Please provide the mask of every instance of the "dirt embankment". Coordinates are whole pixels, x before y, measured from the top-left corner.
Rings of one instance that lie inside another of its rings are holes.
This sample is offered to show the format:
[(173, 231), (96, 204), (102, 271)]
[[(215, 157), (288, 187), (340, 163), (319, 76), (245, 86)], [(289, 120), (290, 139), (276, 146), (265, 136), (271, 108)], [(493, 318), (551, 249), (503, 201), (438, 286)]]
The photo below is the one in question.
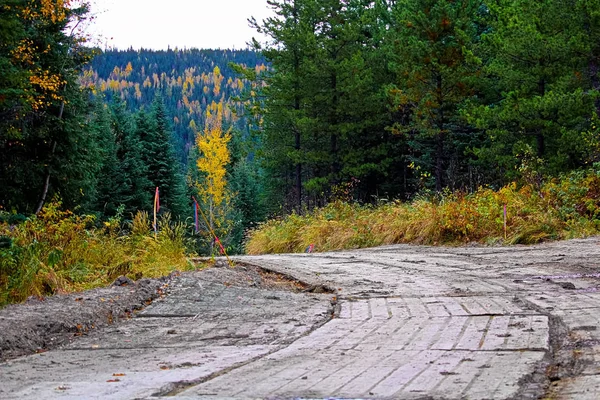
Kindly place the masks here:
[(90, 330), (113, 323), (120, 318), (126, 318), (163, 294), (169, 278), (157, 279), (144, 279), (134, 282), (119, 277), (110, 287), (65, 295), (58, 295), (41, 299), (32, 297), (24, 303), (11, 305), (0, 310), (0, 362), (20, 356), (49, 350), (70, 341), (79, 336), (84, 335)]
[[(42, 352), (58, 347), (86, 334), (90, 331), (111, 324), (123, 318), (130, 318), (132, 314), (150, 304), (157, 298), (168, 294), (170, 282), (177, 273), (161, 279), (144, 279), (134, 282), (124, 277), (120, 277), (109, 287), (65, 295), (58, 295), (42, 299), (31, 297), (26, 303), (10, 305), (0, 310), (0, 362), (20, 356)], [(326, 292), (327, 288), (314, 288), (281, 274), (273, 273), (255, 266), (239, 264), (232, 268), (220, 261), (212, 267), (200, 271), (204, 280), (218, 282), (228, 286), (252, 287), (299, 292)]]

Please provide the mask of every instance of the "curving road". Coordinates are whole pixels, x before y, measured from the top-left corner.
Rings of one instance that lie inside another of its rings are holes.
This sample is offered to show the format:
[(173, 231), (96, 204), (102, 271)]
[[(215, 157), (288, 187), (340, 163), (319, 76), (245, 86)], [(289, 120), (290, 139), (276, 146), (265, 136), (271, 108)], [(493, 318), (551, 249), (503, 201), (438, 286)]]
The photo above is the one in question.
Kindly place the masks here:
[(422, 247), (402, 245), (331, 253), (245, 257), (235, 259), (242, 265), (255, 265), (305, 282), (305, 290), (296, 292), (262, 288), (251, 282), (233, 283), (218, 279), (219, 273), (196, 272), (172, 278), (168, 296), (156, 301), (134, 317), (94, 331), (58, 349), (41, 354), (14, 359), (0, 365), (0, 398), (87, 398), (120, 399), (169, 397), (211, 399), (363, 398), (382, 399), (599, 399), (600, 395), (600, 240), (592, 238), (525, 247)]

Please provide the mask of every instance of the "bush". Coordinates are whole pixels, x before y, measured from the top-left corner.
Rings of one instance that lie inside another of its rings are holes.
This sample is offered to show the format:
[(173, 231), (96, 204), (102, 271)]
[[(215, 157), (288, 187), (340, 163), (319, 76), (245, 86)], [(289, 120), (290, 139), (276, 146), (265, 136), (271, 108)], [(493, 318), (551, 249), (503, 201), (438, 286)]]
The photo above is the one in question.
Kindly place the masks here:
[(62, 211), (60, 201), (54, 201), (46, 206), (38, 216), (29, 218), (17, 224), (9, 224), (7, 217), (0, 225), (0, 305), (21, 301), (32, 295), (41, 297), (58, 293), (78, 291), (106, 285), (121, 275), (126, 275), (133, 279), (163, 276), (175, 270), (189, 269), (191, 265), (186, 256), (185, 225), (181, 223), (172, 223), (169, 214), (163, 215), (159, 224), (159, 233), (155, 236), (150, 231), (150, 222), (147, 213), (138, 213), (130, 224), (123, 225), (118, 216), (97, 226), (94, 216), (78, 216), (69, 211)]

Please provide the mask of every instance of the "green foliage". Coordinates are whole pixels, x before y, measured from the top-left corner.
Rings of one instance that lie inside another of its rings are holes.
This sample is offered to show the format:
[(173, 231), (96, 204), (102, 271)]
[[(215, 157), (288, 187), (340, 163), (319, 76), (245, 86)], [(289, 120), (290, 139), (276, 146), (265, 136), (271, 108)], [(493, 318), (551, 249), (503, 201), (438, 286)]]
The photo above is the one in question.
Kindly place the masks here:
[(270, 1), (276, 15), (260, 23), (253, 21), (256, 29), (270, 38), (261, 51), (273, 68), (257, 78), (266, 84), (259, 92), (264, 98), (262, 134), (263, 146), (259, 154), (269, 184), (266, 189), (272, 212), (297, 210), (325, 203), (333, 185), (356, 177), (362, 182), (357, 193), (363, 200), (382, 191), (394, 195), (402, 191), (402, 187), (392, 180), (391, 171), (402, 168), (403, 163), (400, 140), (384, 128), (391, 124), (383, 88), (391, 79), (388, 54), (383, 46), (389, 20), (387, 7), (380, 1), (360, 1), (296, 0), (292, 1)]
[(141, 141), (142, 159), (147, 168), (147, 176), (150, 183), (150, 193), (157, 186), (161, 192), (161, 206), (170, 211), (175, 217), (181, 217), (185, 215), (187, 210), (187, 203), (185, 193), (185, 185), (180, 166), (176, 159), (173, 143), (172, 132), (162, 96), (157, 96), (154, 101), (151, 114), (147, 115), (141, 110), (136, 117), (136, 128)]
[(479, 72), (481, 61), (473, 53), (479, 34), (476, 22), (482, 2), (478, 0), (447, 1), (443, 0), (397, 1), (392, 10), (396, 32), (390, 50), (397, 81), (389, 89), (397, 121), (393, 126), (393, 131), (406, 137), (411, 151), (409, 158), (413, 169), (419, 168), (419, 176), (432, 178), (424, 183), (434, 182), (431, 186), (439, 192), (455, 180), (458, 171), (449, 170), (451, 165), (458, 170), (469, 158), (454, 149), (475, 132), (460, 118), (459, 111), (463, 102), (472, 96), (474, 79)]
[[(326, 251), (403, 243), (435, 245), (449, 244), (453, 245), (474, 242), (487, 243), (530, 244), (542, 241), (586, 236), (600, 233), (600, 174), (595, 170), (574, 172), (546, 183), (538, 191), (533, 185), (525, 185), (519, 188), (513, 183), (497, 191), (482, 188), (471, 194), (447, 192), (430, 198), (420, 197), (409, 203), (392, 202), (374, 206), (364, 206), (336, 201), (305, 216), (293, 214), (283, 219), (270, 220), (251, 232), (245, 248), (249, 254), (300, 252), (313, 243), (317, 251)], [(503, 205), (507, 205), (507, 235), (504, 239)]]
[(131, 224), (123, 224), (119, 214), (96, 228), (94, 216), (78, 216), (69, 211), (62, 211), (60, 201), (54, 201), (47, 204), (40, 214), (16, 225), (0, 222), (0, 256), (0, 305), (22, 301), (31, 295), (44, 296), (60, 293), (76, 291), (107, 285), (119, 276), (126, 275), (133, 279), (163, 276), (175, 270), (185, 270), (192, 267), (186, 256), (185, 226), (182, 222), (173, 223), (167, 213), (161, 218), (157, 237), (150, 233), (150, 223), (147, 213), (138, 213)]
[(70, 29), (87, 16), (87, 8), (70, 6), (70, 2), (28, 2), (7, 0), (0, 2), (0, 185), (0, 209), (28, 213), (36, 211), (49, 195), (61, 192), (70, 205), (81, 202), (81, 193), (89, 189), (96, 162), (96, 149), (88, 130), (85, 118), (87, 105), (82, 91), (77, 84), (77, 76), (81, 68), (90, 59), (91, 50), (83, 46), (85, 39), (76, 29)]
[(477, 151), (486, 164), (497, 165), (499, 173), (507, 179), (518, 179), (523, 149), (532, 148), (537, 158), (544, 161), (540, 172), (553, 175), (584, 166), (586, 147), (581, 132), (586, 130), (593, 112), (593, 97), (588, 89), (589, 83), (583, 78), (587, 75), (590, 40), (589, 21), (572, 3), (556, 0), (537, 2), (513, 0), (504, 2), (488, 1), (489, 13), (485, 21), (489, 28), (482, 36), (482, 44), (478, 50), (485, 63), (479, 87), (486, 95), (482, 97), (485, 103), (470, 109), (470, 121), (478, 127), (486, 130), (491, 139), (488, 147)]

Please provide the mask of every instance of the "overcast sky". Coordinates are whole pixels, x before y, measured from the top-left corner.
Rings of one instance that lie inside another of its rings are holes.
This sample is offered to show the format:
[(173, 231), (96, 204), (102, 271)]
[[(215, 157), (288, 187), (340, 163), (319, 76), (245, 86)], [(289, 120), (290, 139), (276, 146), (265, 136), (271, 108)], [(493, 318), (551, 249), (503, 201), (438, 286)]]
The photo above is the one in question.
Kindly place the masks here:
[(248, 26), (247, 19), (253, 16), (259, 21), (272, 14), (265, 0), (92, 0), (92, 12), (98, 17), (88, 31), (101, 40), (101, 46), (116, 47), (120, 49), (134, 48), (165, 49), (169, 46), (181, 48), (229, 48), (244, 49), (253, 36), (257, 36), (256, 32)]

